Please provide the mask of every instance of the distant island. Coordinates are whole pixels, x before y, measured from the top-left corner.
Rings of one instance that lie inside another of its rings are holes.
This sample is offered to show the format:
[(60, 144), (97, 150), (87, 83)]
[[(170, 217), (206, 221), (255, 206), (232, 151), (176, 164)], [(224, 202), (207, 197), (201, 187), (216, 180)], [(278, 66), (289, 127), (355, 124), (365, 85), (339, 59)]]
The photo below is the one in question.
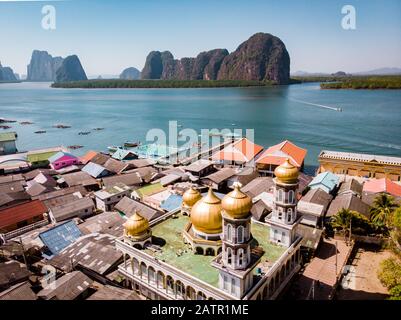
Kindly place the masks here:
[(133, 80), (140, 75), (132, 68), (126, 69), (120, 77), (124, 79), (76, 81), (72, 83), (68, 81), (58, 81), (51, 87), (60, 88), (179, 88), (220, 87), (241, 87), (275, 85), (284, 85), (290, 83), (290, 57), (283, 42), (277, 37), (267, 33), (256, 33), (238, 47), (234, 52), (230, 53), (225, 49), (215, 49), (200, 53), (194, 58), (175, 59), (170, 51), (153, 51), (148, 54), (144, 67), (140, 74), (141, 80)]
[(56, 82), (51, 85), (54, 88), (77, 88), (88, 89), (111, 88), (109, 89), (118, 88), (202, 88), (235, 87), (259, 87), (273, 85), (276, 83), (265, 81), (237, 80), (207, 80), (209, 81), (201, 80), (132, 80), (110, 79), (100, 79), (96, 80), (79, 81), (61, 82)]

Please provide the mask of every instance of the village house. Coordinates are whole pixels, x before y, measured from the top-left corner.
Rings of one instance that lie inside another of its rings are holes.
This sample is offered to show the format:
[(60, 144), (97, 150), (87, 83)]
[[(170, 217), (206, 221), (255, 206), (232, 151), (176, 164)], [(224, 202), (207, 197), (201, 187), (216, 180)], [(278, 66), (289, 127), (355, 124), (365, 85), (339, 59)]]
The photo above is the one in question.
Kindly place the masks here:
[(112, 158), (122, 161), (127, 160), (131, 160), (136, 159), (138, 158), (137, 154), (136, 154), (131, 151), (126, 149), (119, 148), (112, 154)]
[(114, 271), (122, 261), (122, 253), (117, 250), (114, 245), (115, 241), (115, 237), (108, 234), (93, 233), (79, 238), (73, 243), (66, 247), (58, 254), (49, 260), (48, 263), (57, 269), (66, 273), (71, 272), (77, 268), (84, 272), (96, 277), (99, 276), (104, 276)]
[(227, 167), (225, 167), (201, 179), (201, 184), (205, 185), (206, 186), (210, 186), (215, 190), (222, 190), (226, 188), (227, 188), (228, 184), (227, 183), (229, 178), (230, 178), (236, 174), (236, 172), (233, 168)]
[(2, 155), (13, 154), (17, 152), (16, 143), (17, 138), (18, 136), (16, 132), (7, 132), (3, 133), (0, 133), (0, 155)]
[(4, 234), (4, 236), (7, 240), (8, 234), (14, 234), (17, 236), (18, 230), (27, 229), (27, 227), (31, 227), (33, 229), (37, 226), (41, 225), (41, 226), (48, 223), (47, 214), (48, 210), (44, 204), (39, 200), (34, 200), (28, 202), (17, 205), (12, 207), (6, 208), (0, 210), (0, 233)]
[(218, 164), (225, 166), (243, 166), (246, 164), (251, 162), (262, 152), (263, 148), (262, 146), (255, 144), (246, 138), (241, 138), (226, 146), (226, 147), (212, 155), (212, 160)]
[(339, 177), (336, 175), (330, 172), (323, 172), (314, 177), (312, 181), (309, 184), (309, 188), (312, 189), (320, 188), (321, 189), (328, 193), (334, 193), (337, 189), (339, 185), (340, 181)]
[(52, 207), (49, 212), (49, 215), (52, 221), (57, 222), (63, 221), (69, 219), (76, 217), (83, 218), (87, 217), (93, 214), (94, 206), (93, 200), (87, 197), (83, 198), (76, 198), (69, 201), (60, 205)]
[(307, 192), (306, 195), (301, 198), (297, 205), (297, 209), (302, 215), (301, 224), (309, 225), (315, 227), (322, 227), (323, 219), (332, 200), (333, 196), (330, 194), (319, 188), (315, 188), (317, 189), (312, 189)]
[(78, 186), (82, 186), (86, 188), (87, 190), (91, 191), (95, 191), (99, 189), (100, 188), (99, 183), (98, 181), (85, 172), (79, 171), (80, 172), (76, 172), (63, 175), (61, 177), (58, 181), (59, 184), (64, 185), (64, 184), (69, 187)]
[(125, 196), (129, 196), (131, 192), (131, 188), (126, 185), (122, 183), (117, 183), (111, 187), (107, 187), (104, 189), (95, 192), (96, 207), (103, 211), (112, 211), (117, 203)]
[(89, 151), (85, 154), (86, 155), (80, 157), (80, 162), (84, 165), (85, 165), (93, 159), (98, 153), (98, 152), (91, 150)]
[(139, 201), (125, 197), (115, 206), (115, 210), (116, 210), (128, 218), (135, 214), (135, 212), (138, 212), (149, 221), (151, 221), (163, 215), (165, 213), (164, 212), (151, 207)]
[(383, 193), (392, 196), (395, 200), (395, 202), (401, 204), (401, 185), (394, 182), (387, 178), (383, 178), (379, 179), (372, 179), (364, 183), (362, 193), (362, 200), (369, 205), (373, 205), (374, 201), (375, 201), (376, 197)]
[(349, 194), (349, 193), (359, 197), (363, 196), (362, 195), (363, 184), (357, 181), (356, 179), (352, 178), (350, 179), (348, 179), (344, 182), (342, 182), (337, 192), (337, 195)]
[(319, 168), (319, 172), (324, 172), (328, 171), (337, 174), (341, 174), (360, 177), (381, 179), (382, 178), (387, 178), (393, 181), (401, 181), (401, 157), (395, 157), (375, 155), (343, 152), (331, 151), (323, 150), (319, 155), (318, 160), (320, 165)]
[(112, 173), (102, 166), (92, 162), (89, 162), (81, 169), (82, 171), (87, 173), (91, 176), (96, 179), (99, 179), (107, 176), (112, 174)]
[(299, 170), (303, 170), (304, 165), (304, 161), (307, 153), (307, 150), (299, 147), (287, 140), (270, 147), (263, 152), (256, 160), (256, 166), (261, 175), (274, 176), (274, 170), (280, 165), (284, 163), (286, 159), (289, 159), (290, 163), (297, 167)]
[(49, 158), (51, 157), (59, 152), (68, 152), (67, 148), (61, 147), (53, 147), (51, 148), (41, 149), (29, 151), (27, 154), (27, 160), (31, 165), (34, 168), (44, 167), (46, 168), (49, 164)]
[(122, 183), (130, 187), (138, 186), (142, 184), (143, 181), (139, 173), (135, 172), (131, 173), (129, 173), (102, 178), (102, 182), (103, 186), (107, 187), (111, 187), (118, 183)]
[(343, 195), (339, 195), (334, 198), (329, 207), (326, 216), (327, 219), (337, 214), (341, 209), (345, 209), (355, 211), (363, 215), (368, 218), (370, 217), (369, 209), (370, 209), (369, 205), (363, 202), (361, 198), (358, 197), (353, 194), (347, 194)]
[(80, 160), (76, 157), (70, 153), (66, 152), (62, 152), (60, 151), (48, 158), (48, 159), (51, 169), (57, 170), (74, 165), (80, 164)]
[(200, 159), (196, 161), (185, 167), (185, 171), (190, 173), (195, 177), (199, 179), (216, 171), (215, 169), (212, 161), (205, 159)]
[(52, 282), (38, 293), (37, 295), (40, 300), (74, 300), (79, 297), (83, 298), (88, 294), (88, 290), (93, 282), (90, 278), (83, 273), (79, 271), (73, 271), (73, 272), (66, 274)]

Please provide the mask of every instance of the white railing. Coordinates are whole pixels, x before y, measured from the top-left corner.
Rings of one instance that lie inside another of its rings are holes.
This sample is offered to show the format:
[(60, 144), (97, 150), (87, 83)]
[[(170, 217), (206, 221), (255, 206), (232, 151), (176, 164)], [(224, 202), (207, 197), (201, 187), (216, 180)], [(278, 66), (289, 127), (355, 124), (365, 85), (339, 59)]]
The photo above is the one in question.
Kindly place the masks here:
[(3, 234), (3, 236), (6, 241), (19, 236), (32, 230), (39, 228), (48, 224), (50, 223), (46, 220), (42, 220), (40, 221), (29, 225), (10, 232)]

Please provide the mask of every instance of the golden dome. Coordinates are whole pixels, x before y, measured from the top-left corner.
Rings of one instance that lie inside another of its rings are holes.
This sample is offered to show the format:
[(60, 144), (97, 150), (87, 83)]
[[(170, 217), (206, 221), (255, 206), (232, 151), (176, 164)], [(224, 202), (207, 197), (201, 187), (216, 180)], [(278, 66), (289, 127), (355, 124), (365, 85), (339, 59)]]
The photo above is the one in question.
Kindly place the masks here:
[(233, 218), (245, 218), (249, 216), (252, 205), (252, 199), (247, 195), (240, 190), (240, 186), (235, 183), (234, 190), (229, 193), (223, 198), (222, 203), (222, 207), (225, 212)]
[(199, 191), (192, 186), (190, 188), (184, 192), (182, 200), (183, 200), (183, 205), (188, 207), (192, 207), (196, 202), (202, 198), (202, 197)]
[(208, 234), (218, 234), (222, 232), (222, 222), (221, 209), (222, 211), (221, 201), (213, 192), (212, 188), (209, 188), (208, 194), (203, 198), (197, 202), (192, 208), (190, 217), (192, 224), (198, 231)]
[(292, 183), (297, 182), (299, 172), (298, 168), (293, 165), (290, 163), (288, 158), (287, 157), (286, 161), (275, 169), (274, 173), (276, 177), (280, 182), (287, 183)]
[(129, 218), (123, 225), (125, 230), (126, 235), (133, 236), (138, 236), (145, 233), (149, 228), (149, 224), (148, 220), (140, 215), (139, 213), (135, 212), (134, 215)]

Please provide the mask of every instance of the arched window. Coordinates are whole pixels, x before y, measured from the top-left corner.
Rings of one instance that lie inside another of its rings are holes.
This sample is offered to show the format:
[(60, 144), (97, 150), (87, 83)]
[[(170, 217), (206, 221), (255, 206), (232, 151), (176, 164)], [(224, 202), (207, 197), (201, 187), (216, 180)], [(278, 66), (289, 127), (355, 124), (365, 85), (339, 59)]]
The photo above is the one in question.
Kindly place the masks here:
[(231, 224), (228, 224), (227, 227), (227, 240), (232, 241), (232, 228)]
[(244, 228), (243, 226), (239, 226), (237, 230), (238, 239), (238, 243), (243, 243), (244, 241)]
[(227, 248), (227, 262), (230, 266), (232, 262), (232, 250), (231, 248)]
[(279, 202), (283, 202), (283, 190), (281, 189), (279, 189), (278, 194), (278, 198)]
[(238, 264), (239, 266), (243, 266), (244, 262), (244, 251), (242, 248), (238, 250)]
[(293, 213), (292, 208), (289, 208), (287, 212), (287, 222), (291, 222), (292, 218), (292, 211)]
[(291, 190), (289, 192), (289, 203), (294, 203), (294, 192), (295, 191)]

